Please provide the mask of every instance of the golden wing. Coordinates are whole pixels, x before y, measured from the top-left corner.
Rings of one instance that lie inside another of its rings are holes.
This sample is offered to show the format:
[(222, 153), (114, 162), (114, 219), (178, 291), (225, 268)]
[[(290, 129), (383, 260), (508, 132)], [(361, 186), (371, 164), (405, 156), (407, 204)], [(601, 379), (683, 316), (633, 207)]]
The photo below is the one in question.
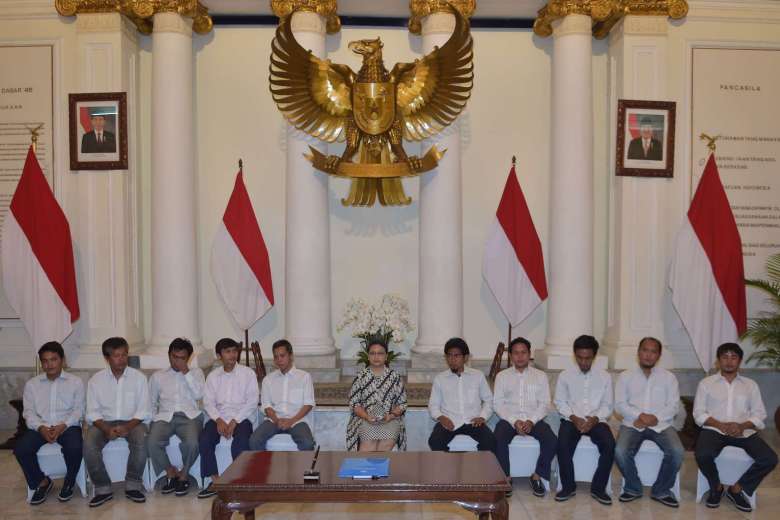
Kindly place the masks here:
[(322, 60), (303, 48), (295, 39), (290, 26), (291, 16), (287, 16), (279, 26), (272, 44), (271, 62), (269, 68), (270, 92), (279, 109), (290, 124), (296, 128), (324, 141), (331, 142), (344, 140), (346, 124), (352, 118), (351, 93), (354, 73), (348, 66), (333, 64), (328, 60)]
[(440, 48), (436, 47), (433, 51), (414, 63), (400, 63), (395, 66), (391, 75), (397, 86), (397, 107), (403, 118), (405, 139), (418, 141), (433, 136), (452, 123), (462, 111), (469, 99), (473, 83), (473, 43), (468, 22), (457, 10), (453, 9), (456, 20), (454, 32), (447, 42)]

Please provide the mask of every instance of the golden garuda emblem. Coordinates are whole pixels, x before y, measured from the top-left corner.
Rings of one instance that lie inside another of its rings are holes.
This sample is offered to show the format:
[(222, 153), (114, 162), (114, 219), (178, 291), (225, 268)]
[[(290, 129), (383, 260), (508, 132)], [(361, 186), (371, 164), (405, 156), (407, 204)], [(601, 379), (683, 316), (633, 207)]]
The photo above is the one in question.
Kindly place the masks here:
[(382, 205), (407, 205), (412, 201), (404, 192), (401, 178), (420, 174), (435, 168), (445, 151), (432, 146), (423, 157), (408, 156), (402, 145), (402, 139), (418, 141), (434, 136), (454, 121), (466, 105), (473, 85), (473, 44), (468, 22), (456, 9), (451, 8), (456, 20), (454, 32), (447, 42), (413, 63), (397, 63), (389, 73), (382, 60), (382, 43), (380, 39), (352, 41), (348, 47), (364, 59), (356, 75), (349, 66), (320, 59), (302, 47), (295, 39), (290, 26), (291, 16), (286, 17), (279, 25), (272, 46), (270, 70), (270, 88), (272, 96), (282, 114), (294, 127), (326, 142), (347, 141), (343, 154), (327, 156), (313, 148), (307, 157), (317, 169), (332, 175), (352, 178), (349, 196), (341, 201), (346, 206), (372, 206), (377, 198)]

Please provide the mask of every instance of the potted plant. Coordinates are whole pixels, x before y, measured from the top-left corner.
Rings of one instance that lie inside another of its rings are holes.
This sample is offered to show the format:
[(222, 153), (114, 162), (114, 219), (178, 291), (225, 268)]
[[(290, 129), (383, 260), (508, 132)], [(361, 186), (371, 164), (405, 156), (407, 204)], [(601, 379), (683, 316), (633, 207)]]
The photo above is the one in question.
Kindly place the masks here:
[[(768, 365), (776, 370), (780, 369), (780, 252), (767, 258), (766, 268), (768, 276), (767, 280), (755, 279), (749, 279), (745, 281), (747, 286), (757, 288), (769, 295), (768, 301), (772, 310), (762, 312), (755, 318), (750, 319), (747, 330), (742, 337), (750, 339), (756, 348), (747, 361), (755, 360), (758, 365)], [(780, 433), (780, 406), (775, 413), (775, 425)]]
[[(385, 294), (379, 303), (370, 305), (361, 298), (353, 298), (346, 305), (342, 320), (337, 327), (338, 333), (349, 327), (352, 336), (361, 340), (361, 348), (358, 354), (358, 362), (368, 367), (368, 348), (372, 342), (380, 341), (388, 345), (403, 342), (407, 334), (414, 329), (409, 317), (409, 308), (407, 302), (398, 295), (390, 294)], [(401, 354), (388, 348), (387, 364), (391, 362)]]

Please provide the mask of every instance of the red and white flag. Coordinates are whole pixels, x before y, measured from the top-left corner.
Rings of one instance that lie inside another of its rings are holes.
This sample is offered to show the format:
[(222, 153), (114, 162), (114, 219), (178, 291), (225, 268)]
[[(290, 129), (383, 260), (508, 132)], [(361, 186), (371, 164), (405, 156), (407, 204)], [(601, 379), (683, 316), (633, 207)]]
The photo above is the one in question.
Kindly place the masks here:
[(247, 330), (273, 306), (274, 301), (271, 272), (268, 252), (243, 180), (243, 175), (240, 170), (236, 178), (234, 188), (214, 240), (211, 258), (211, 272), (217, 289), (231, 315), (242, 330)]
[(483, 259), (483, 277), (511, 325), (515, 326), (524, 320), (548, 295), (547, 290), (542, 249), (540, 241), (513, 166), (510, 171), (496, 215), (496, 219), (492, 225)]
[(48, 341), (63, 341), (72, 331), (72, 325), (80, 316), (72, 244), (68, 221), (46, 180), (31, 146), (28, 152), (24, 168), (5, 219), (2, 236), (2, 271), (4, 291), (10, 304), (19, 315), (32, 340), (35, 350)]
[(682, 228), (677, 236), (675, 253), (671, 264), (669, 286), (672, 292), (672, 301), (689, 335), (697, 355), (704, 369), (709, 370), (714, 364), (716, 347), (725, 342), (734, 342), (746, 328), (746, 302), (741, 239), (724, 189), (719, 176), (714, 154), (710, 154)]

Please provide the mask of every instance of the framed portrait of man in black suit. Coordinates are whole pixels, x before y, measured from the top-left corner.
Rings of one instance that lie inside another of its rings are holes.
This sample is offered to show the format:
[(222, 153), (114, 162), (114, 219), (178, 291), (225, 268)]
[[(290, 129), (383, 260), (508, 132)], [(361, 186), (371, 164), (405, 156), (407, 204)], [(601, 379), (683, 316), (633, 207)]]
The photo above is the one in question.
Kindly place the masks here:
[(618, 100), (616, 157), (616, 176), (672, 177), (674, 164), (675, 110), (675, 102), (628, 100)]
[(108, 93), (69, 94), (69, 110), (70, 170), (122, 170), (128, 168), (127, 117), (126, 92)]

